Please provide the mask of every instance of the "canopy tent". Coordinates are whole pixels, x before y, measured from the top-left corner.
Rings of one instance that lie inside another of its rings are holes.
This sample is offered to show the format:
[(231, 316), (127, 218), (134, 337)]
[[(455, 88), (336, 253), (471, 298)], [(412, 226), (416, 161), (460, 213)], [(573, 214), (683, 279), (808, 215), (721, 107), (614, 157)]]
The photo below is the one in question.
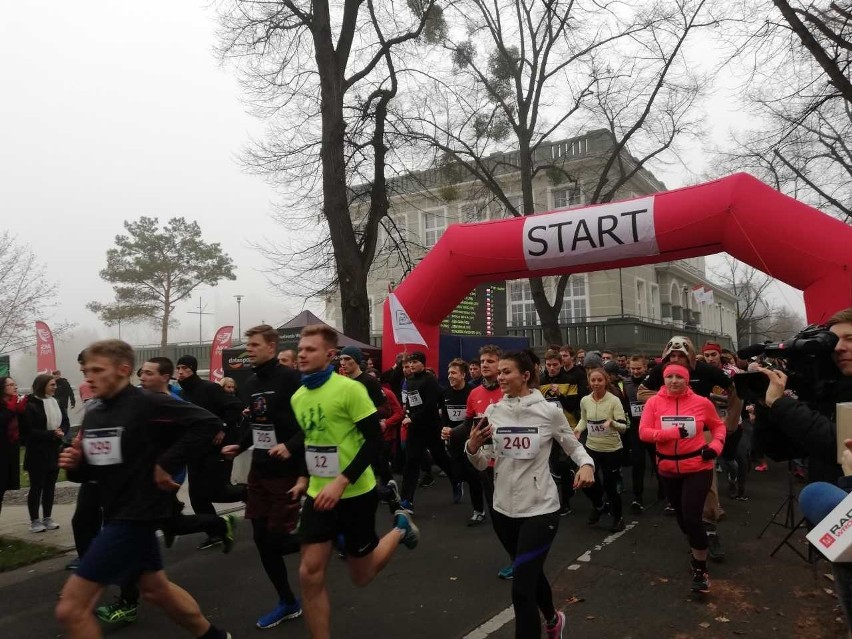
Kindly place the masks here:
[[(330, 326), (308, 310), (305, 310), (287, 322), (277, 328), (282, 343), (297, 343), (301, 331), (305, 326), (319, 324)], [(370, 356), (380, 353), (380, 349), (370, 344), (364, 343), (349, 337), (334, 329), (338, 336), (338, 344), (341, 348), (349, 346), (353, 346), (362, 350), (365, 354), (369, 353)]]

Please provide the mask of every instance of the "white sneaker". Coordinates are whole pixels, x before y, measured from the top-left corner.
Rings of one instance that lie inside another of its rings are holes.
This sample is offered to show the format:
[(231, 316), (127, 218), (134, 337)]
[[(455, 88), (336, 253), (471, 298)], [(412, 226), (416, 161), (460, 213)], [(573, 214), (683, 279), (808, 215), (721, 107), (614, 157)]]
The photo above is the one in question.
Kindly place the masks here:
[(47, 517), (42, 520), (43, 527), (47, 530), (55, 530), (61, 527), (56, 523), (49, 517)]
[(30, 532), (35, 533), (40, 533), (46, 530), (45, 526), (40, 520), (36, 519), (31, 521)]

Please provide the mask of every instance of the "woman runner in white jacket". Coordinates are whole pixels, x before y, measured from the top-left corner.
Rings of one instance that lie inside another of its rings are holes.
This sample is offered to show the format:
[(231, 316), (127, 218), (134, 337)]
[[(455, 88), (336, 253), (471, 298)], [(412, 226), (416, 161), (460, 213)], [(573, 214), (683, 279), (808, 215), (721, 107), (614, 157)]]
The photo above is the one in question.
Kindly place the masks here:
[(545, 560), (558, 528), (560, 504), (557, 487), (549, 471), (550, 450), (555, 440), (579, 467), (574, 484), (575, 488), (589, 487), (594, 481), (594, 462), (577, 439), (558, 404), (549, 403), (535, 387), (537, 381), (535, 356), (527, 351), (504, 354), (499, 361), (497, 378), (505, 396), (499, 403), (489, 406), (482, 421), (473, 426), (465, 450), (472, 464), (479, 470), (486, 470), (490, 459), (495, 459), (494, 474), (493, 525), (501, 543), (513, 559), (512, 601), (515, 613), (515, 639), (541, 638), (540, 610), (544, 617), (548, 639), (560, 639), (565, 625), (565, 613), (555, 610), (551, 589), (543, 570)]

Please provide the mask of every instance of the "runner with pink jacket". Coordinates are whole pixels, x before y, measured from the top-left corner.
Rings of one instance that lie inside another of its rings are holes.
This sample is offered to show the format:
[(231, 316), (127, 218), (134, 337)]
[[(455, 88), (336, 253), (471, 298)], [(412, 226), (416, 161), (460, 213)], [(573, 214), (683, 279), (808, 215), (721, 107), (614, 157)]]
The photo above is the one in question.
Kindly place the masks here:
[[(706, 568), (708, 540), (702, 521), (703, 506), (712, 482), (714, 462), (723, 449), (726, 429), (710, 400), (695, 394), (689, 386), (689, 370), (682, 365), (670, 364), (664, 368), (664, 387), (645, 404), (639, 427), (639, 436), (642, 442), (655, 443), (658, 471), (668, 498), (674, 508), (679, 526), (686, 536), (692, 550), (693, 592), (709, 593), (709, 579)], [(704, 436), (705, 429), (711, 431), (713, 438), (708, 444)]]

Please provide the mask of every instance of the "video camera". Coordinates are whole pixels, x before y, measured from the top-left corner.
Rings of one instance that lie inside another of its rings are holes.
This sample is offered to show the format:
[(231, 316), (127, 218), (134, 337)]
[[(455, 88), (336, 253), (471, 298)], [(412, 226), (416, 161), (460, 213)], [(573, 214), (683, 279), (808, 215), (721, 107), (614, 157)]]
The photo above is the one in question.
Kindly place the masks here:
[[(800, 400), (813, 405), (829, 401), (832, 387), (839, 377), (839, 372), (831, 357), (839, 338), (824, 326), (814, 324), (807, 327), (789, 339), (782, 342), (755, 344), (738, 351), (738, 356), (743, 359), (749, 359), (756, 356), (781, 360), (784, 364), (783, 369), (788, 376), (787, 388), (795, 392)], [(770, 380), (761, 372), (735, 374), (734, 381), (738, 395), (747, 402), (753, 402), (764, 398)]]

